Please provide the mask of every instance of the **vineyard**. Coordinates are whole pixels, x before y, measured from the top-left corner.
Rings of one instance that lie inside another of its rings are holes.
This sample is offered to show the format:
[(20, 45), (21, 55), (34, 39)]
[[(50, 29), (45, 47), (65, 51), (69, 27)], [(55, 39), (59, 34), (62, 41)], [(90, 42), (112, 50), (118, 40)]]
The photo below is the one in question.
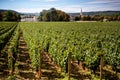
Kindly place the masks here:
[(35, 22), (37, 23), (29, 22), (21, 22), (17, 23), (13, 22), (1, 22), (0, 25), (0, 52), (1, 50), (0, 57), (0, 78), (4, 80), (5, 79), (9, 79), (13, 80), (15, 79), (20, 80), (24, 80), (28, 79), (29, 80), (33, 79), (48, 80), (103, 80), (101, 79), (108, 80), (120, 80), (120, 23), (118, 22), (91, 22), (93, 23), (87, 22)]

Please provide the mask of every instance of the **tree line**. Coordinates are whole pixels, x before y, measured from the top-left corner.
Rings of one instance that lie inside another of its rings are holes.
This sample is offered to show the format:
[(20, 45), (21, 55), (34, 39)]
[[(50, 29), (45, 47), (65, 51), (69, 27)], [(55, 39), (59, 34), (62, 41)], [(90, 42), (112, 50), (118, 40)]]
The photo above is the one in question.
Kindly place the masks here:
[[(44, 10), (41, 12), (40, 13), (38, 19), (40, 21), (71, 21), (71, 16), (68, 14), (60, 10), (54, 9), (56, 8), (50, 8), (52, 9)], [(79, 20), (86, 21), (103, 21), (105, 19), (108, 21), (120, 21), (120, 14), (114, 14), (110, 15), (82, 15), (84, 16), (77, 15), (72, 17), (72, 21), (81, 21)], [(21, 16), (20, 13), (16, 12), (17, 11), (7, 10), (0, 10), (0, 21), (20, 21), (21, 20)]]
[(112, 14), (114, 15), (99, 15), (89, 16), (91, 15), (83, 16), (75, 16), (74, 19), (76, 21), (82, 20), (83, 21), (104, 21), (102, 20), (107, 19), (109, 21), (120, 21), (120, 15), (116, 14), (118, 15)]
[(40, 20), (38, 21), (69, 21), (70, 16), (66, 13), (60, 10), (54, 9), (56, 8), (52, 8), (48, 10), (43, 10), (41, 13), (40, 11), (40, 15), (38, 19)]
[(0, 21), (20, 21), (21, 18), (19, 13), (15, 12), (16, 11), (6, 10), (2, 10), (4, 11), (0, 11)]

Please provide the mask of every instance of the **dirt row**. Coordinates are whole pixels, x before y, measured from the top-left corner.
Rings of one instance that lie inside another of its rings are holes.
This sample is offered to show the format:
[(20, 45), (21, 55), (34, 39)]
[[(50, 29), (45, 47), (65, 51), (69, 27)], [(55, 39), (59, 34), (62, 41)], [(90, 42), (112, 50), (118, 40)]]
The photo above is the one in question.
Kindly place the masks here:
[[(15, 67), (14, 76), (16, 77), (13, 77), (17, 80), (32, 80), (36, 79), (36, 74), (34, 70), (33, 72), (33, 67), (32, 67), (30, 58), (28, 50), (27, 45), (23, 37), (23, 33), (21, 31), (20, 35), (18, 47), (17, 59), (15, 63)], [(42, 62), (42, 80), (57, 80), (55, 79), (59, 80), (58, 79), (60, 80), (64, 78), (64, 75), (61, 75), (61, 68), (56, 65), (52, 60), (50, 56), (47, 52), (43, 52), (41, 55), (43, 56), (41, 58)], [(0, 55), (0, 80), (4, 80), (8, 79), (9, 75), (10, 76), (9, 72), (10, 70), (8, 68), (8, 55), (7, 50), (9, 46), (9, 42), (1, 52)], [(72, 66), (73, 68), (71, 76), (75, 78), (76, 79), (81, 79), (81, 75), (82, 76), (79, 72), (78, 65), (75, 64), (77, 63), (73, 63)]]
[[(37, 80), (37, 76), (31, 64), (31, 62), (28, 50), (27, 45), (23, 37), (23, 35), (21, 32), (20, 35), (18, 48), (17, 59), (15, 64), (15, 68), (14, 75), (16, 80)], [(41, 69), (42, 67), (42, 75), (41, 80), (63, 80), (65, 76), (63, 75), (61, 75), (61, 68), (56, 65), (52, 60), (50, 56), (47, 52), (45, 52), (41, 53), (42, 66)], [(91, 79), (91, 75), (86, 73), (89, 71), (88, 70), (88, 68), (84, 69), (86, 70), (83, 69), (81, 63), (79, 66), (78, 63), (75, 61), (73, 61), (71, 65), (71, 77), (75, 79), (76, 80), (89, 80)], [(0, 80), (7, 80), (9, 75), (8, 62), (8, 53), (6, 51), (9, 45), (8, 43), (5, 48), (1, 51), (0, 56)], [(106, 75), (107, 71), (104, 71), (106, 76), (111, 76), (107, 78), (110, 79), (115, 80), (114, 79), (114, 77), (108, 70), (108, 75), (107, 73)], [(99, 77), (99, 70), (98, 72), (97, 71)], [(117, 78), (115, 79), (116, 80), (117, 80)]]
[[(16, 77), (13, 77), (17, 80), (32, 80), (36, 79), (36, 75), (34, 71), (33, 70), (31, 63), (30, 57), (29, 55), (27, 46), (24, 40), (23, 35), (21, 32), (20, 35), (18, 47), (17, 59), (15, 63), (15, 67), (14, 76)], [(53, 78), (57, 78), (61, 77), (59, 76), (60, 74), (55, 72), (57, 72), (57, 68), (59, 68), (54, 64), (53, 63), (50, 58), (48, 54), (45, 52), (43, 53), (42, 54), (42, 78), (46, 80), (53, 79)], [(8, 68), (8, 55), (7, 50), (9, 46), (9, 42), (3, 49), (0, 53), (0, 80), (5, 80), (9, 79), (8, 77), (10, 76), (9, 72), (10, 70)]]
[[(35, 72), (34, 70), (33, 72), (33, 67), (32, 67), (30, 58), (28, 50), (27, 45), (23, 37), (23, 35), (21, 32), (20, 35), (18, 47), (17, 59), (15, 64), (15, 68), (14, 75), (16, 80), (32, 80), (36, 79), (36, 75), (37, 76)], [(41, 55), (43, 56), (41, 58), (42, 62), (42, 79), (40, 80), (60, 80), (64, 78), (64, 75), (61, 75), (61, 68), (56, 65), (52, 60), (50, 56), (47, 52), (43, 52)], [(8, 53), (6, 52), (7, 48), (9, 45), (8, 43), (4, 49), (3, 49), (1, 54), (0, 55), (0, 79), (4, 80), (8, 79), (8, 76), (10, 76), (9, 73), (8, 64), (7, 66), (8, 62)], [(85, 76), (82, 72), (82, 75), (79, 71), (79, 67), (76, 62), (73, 62), (71, 66), (71, 77), (73, 77), (75, 79), (82, 80), (88, 78), (88, 76)]]
[(7, 78), (9, 74), (9, 71), (7, 63), (8, 65), (8, 53), (7, 52), (9, 44), (8, 42), (5, 47), (4, 47), (2, 51), (1, 49), (0, 56), (0, 80), (2, 79), (3, 80)]
[[(33, 80), (36, 79), (37, 75), (36, 76), (35, 70), (34, 72), (32, 67), (30, 58), (27, 46), (23, 37), (23, 35), (21, 32), (20, 36), (18, 50), (18, 57), (16, 63), (17, 67), (15, 71), (15, 74), (17, 74), (17, 80), (27, 80), (25, 79), (29, 80)], [(41, 58), (42, 62), (42, 79), (45, 80), (52, 80), (56, 78), (61, 78), (60, 73), (57, 72), (57, 71), (59, 67), (56, 66), (47, 53), (48, 52), (44, 52), (40, 55), (42, 55), (42, 60)]]
[[(18, 74), (17, 79), (25, 79), (23, 80), (27, 79), (29, 80), (33, 79), (36, 79), (36, 74), (33, 70), (31, 63), (31, 61), (29, 55), (27, 46), (23, 37), (23, 35), (21, 32), (20, 36), (18, 50), (18, 57), (16, 62), (18, 65), (18, 69), (16, 69), (16, 73)], [(42, 78), (40, 79), (45, 80), (60, 80), (64, 78), (64, 75), (61, 75), (61, 68), (56, 65), (52, 60), (50, 56), (47, 52), (45, 52), (41, 53), (42, 57), (41, 55), (42, 60), (41, 58), (42, 62), (42, 68), (41, 66), (42, 72)], [(77, 63), (75, 62), (73, 62), (71, 66), (71, 77), (73, 77), (75, 79), (82, 80), (88, 78), (88, 76), (84, 76), (86, 75), (80, 73), (79, 71), (79, 67)]]

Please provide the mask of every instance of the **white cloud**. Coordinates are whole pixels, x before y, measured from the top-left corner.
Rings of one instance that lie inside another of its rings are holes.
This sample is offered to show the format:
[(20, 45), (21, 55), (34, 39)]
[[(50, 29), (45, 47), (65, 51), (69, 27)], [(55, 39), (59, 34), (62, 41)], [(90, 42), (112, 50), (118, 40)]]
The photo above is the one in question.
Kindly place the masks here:
[(37, 13), (35, 12), (39, 13), (41, 10), (42, 12), (42, 8), (19, 8), (21, 9), (16, 9), (16, 11), (23, 13)]
[(59, 7), (55, 7), (58, 9), (68, 13), (71, 12), (80, 12), (82, 7), (79, 5), (69, 5), (71, 6)]
[(107, 6), (88, 6), (84, 8), (83, 9), (88, 12), (89, 11), (102, 11), (115, 10), (119, 10), (119, 7)]
[(92, 1), (85, 3), (88, 4), (100, 4), (109, 3), (107, 4), (112, 3), (120, 3), (120, 0), (94, 0), (96, 1)]
[(97, 11), (102, 11), (115, 10), (120, 10), (120, 7), (118, 6), (114, 6), (108, 5), (110, 6), (99, 6), (101, 5), (94, 6), (88, 5), (90, 6), (84, 6), (80, 5), (82, 6), (78, 5), (70, 5), (72, 6), (60, 7), (56, 8), (64, 11), (64, 12), (71, 13), (72, 11), (72, 13), (76, 12), (80, 12), (81, 11), (81, 7), (83, 12)]
[[(81, 11), (81, 7), (83, 12), (90, 12), (90, 11), (107, 11), (107, 10), (119, 10), (119, 7), (116, 7), (117, 6), (113, 7), (113, 6), (106, 6), (105, 8), (104, 6), (80, 6), (80, 5), (71, 5), (71, 6), (61, 7), (61, 6), (55, 7), (55, 8), (63, 11), (68, 13), (75, 13), (75, 12), (80, 12)], [(41, 12), (43, 9), (46, 9), (47, 10), (50, 9), (53, 6), (51, 5), (51, 7), (50, 6), (46, 6), (46, 7), (43, 6), (43, 7), (40, 8), (20, 8), (20, 9), (16, 9), (16, 11), (18, 11), (18, 12), (23, 12), (23, 13), (36, 13), (36, 12), (38, 13)], [(44, 7), (44, 8), (43, 7)]]
[(39, 7), (35, 8), (23, 8), (25, 7), (14, 9), (19, 12), (32, 13), (36, 13), (37, 12), (38, 13), (45, 9), (46, 10), (47, 10), (53, 7), (57, 9), (57, 5), (56, 4), (52, 5), (53, 4), (50, 4), (46, 5), (40, 5)]
[[(53, 7), (57, 9), (61, 10), (65, 12), (69, 13), (73, 12), (72, 13), (76, 12), (80, 12), (82, 7), (83, 12), (96, 11), (101, 11), (116, 10), (120, 10), (120, 6), (117, 4), (120, 4), (120, 3), (115, 3), (113, 5), (112, 1), (113, 3), (113, 0), (108, 0), (102, 1), (104, 0), (97, 0), (99, 1), (96, 0), (94, 1), (93, 1), (85, 3), (81, 3), (78, 5), (69, 5), (63, 6), (55, 4), (54, 5), (50, 4), (48, 5), (44, 5), (44, 4), (39, 6), (38, 8), (24, 8), (16, 9), (16, 11), (21, 12), (26, 12), (33, 13), (38, 12), (38, 13), (42, 11), (44, 9), (48, 10), (49, 9)], [(97, 4), (101, 3), (99, 4), (106, 3), (109, 2), (110, 2), (112, 3), (107, 5), (106, 4), (104, 5), (92, 5), (97, 3), (99, 3)], [(57, 1), (55, 0), (45, 0), (48, 1)], [(118, 0), (114, 0), (114, 2), (116, 1), (117, 2)], [(36, 1), (40, 1), (38, 0), (33, 0)]]
[(81, 6), (82, 4), (82, 6), (85, 12), (86, 11), (100, 11), (113, 10), (120, 10), (120, 0), (92, 0), (94, 1), (84, 2), (80, 3)]

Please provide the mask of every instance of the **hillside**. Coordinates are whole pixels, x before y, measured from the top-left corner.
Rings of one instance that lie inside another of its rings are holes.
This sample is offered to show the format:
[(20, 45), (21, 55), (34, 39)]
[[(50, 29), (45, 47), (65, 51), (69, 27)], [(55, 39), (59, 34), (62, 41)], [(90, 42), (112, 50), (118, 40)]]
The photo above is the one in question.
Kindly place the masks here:
[(8, 11), (20, 14), (19, 12), (12, 10), (8, 10), (0, 9), (0, 12), (4, 12)]
[(39, 13), (19, 13), (22, 15), (30, 15), (35, 16), (39, 16)]
[[(94, 11), (90, 12), (83, 12), (83, 15), (91, 15), (89, 16), (98, 15), (120, 15), (120, 11)], [(0, 12), (11, 11), (11, 12), (18, 13), (22, 15), (32, 15), (39, 16), (39, 13), (22, 13), (12, 10), (8, 10), (0, 9)], [(79, 13), (67, 13), (71, 16), (75, 16), (81, 14)]]
[(20, 13), (19, 13), (16, 11), (12, 10), (8, 10), (0, 9), (0, 21), (20, 21), (21, 17), (20, 18)]
[[(120, 11), (98, 11), (94, 12), (95, 11), (91, 12), (83, 12), (83, 15), (91, 15), (89, 16), (98, 15), (120, 15)], [(81, 14), (79, 13), (67, 13), (71, 16), (75, 16)]]

